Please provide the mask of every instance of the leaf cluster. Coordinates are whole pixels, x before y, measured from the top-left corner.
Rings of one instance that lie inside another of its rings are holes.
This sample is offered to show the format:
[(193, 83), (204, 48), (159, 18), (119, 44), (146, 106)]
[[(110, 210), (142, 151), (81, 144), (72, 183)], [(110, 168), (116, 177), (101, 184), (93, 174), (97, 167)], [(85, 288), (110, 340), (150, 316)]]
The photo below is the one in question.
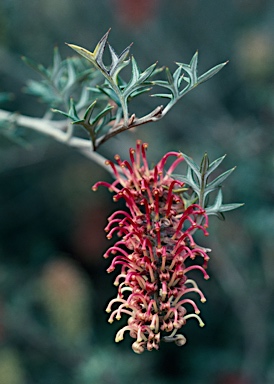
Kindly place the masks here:
[[(226, 154), (210, 163), (206, 152), (199, 167), (191, 158), (184, 154), (183, 155), (187, 165), (187, 171), (186, 175), (172, 175), (177, 179), (185, 183), (188, 188), (186, 192), (183, 192), (184, 203), (188, 206), (196, 202), (205, 209), (208, 215), (215, 215), (224, 220), (224, 212), (236, 209), (244, 204), (239, 203), (223, 204), (222, 186), (227, 177), (235, 170), (236, 166), (222, 173), (214, 179), (211, 174), (216, 170), (226, 157)], [(210, 204), (209, 195), (213, 192), (217, 192), (214, 202)]]
[(47, 68), (41, 64), (38, 64), (31, 60), (25, 57), (21, 57), (23, 61), (37, 72), (40, 76), (42, 80), (29, 80), (25, 88), (25, 92), (35, 96), (42, 102), (46, 104), (51, 108), (69, 108), (70, 104), (70, 98), (73, 96), (78, 99), (76, 107), (78, 111), (88, 106), (90, 101), (89, 91), (87, 89), (87, 85), (93, 85), (93, 81), (99, 76), (95, 69), (88, 66), (85, 61), (75, 57), (69, 58), (62, 60), (58, 49), (56, 46), (53, 55), (53, 64)]
[[(189, 64), (176, 63), (178, 67), (173, 74), (166, 68), (166, 80), (156, 79), (163, 69), (154, 63), (144, 70), (140, 69), (136, 60), (133, 56), (129, 57), (130, 45), (123, 50), (121, 54), (117, 54), (114, 49), (108, 42), (109, 31), (100, 39), (93, 52), (73, 44), (67, 45), (87, 60), (83, 63), (81, 59), (71, 58), (62, 61), (59, 52), (55, 49), (52, 67), (48, 68), (24, 58), (25, 62), (31, 66), (42, 75), (42, 82), (31, 80), (26, 88), (28, 92), (39, 97), (39, 99), (49, 105), (53, 110), (72, 120), (72, 124), (80, 125), (88, 132), (95, 150), (104, 142), (123, 131), (134, 127), (161, 119), (170, 110), (173, 105), (191, 90), (201, 83), (206, 81), (220, 71), (226, 63), (219, 64), (202, 75), (198, 76), (198, 53), (196, 52)], [(166, 106), (160, 105), (146, 115), (138, 118), (129, 111), (129, 101), (151, 90), (155, 86), (164, 88), (168, 93), (153, 93), (152, 97), (166, 98), (168, 101)], [(121, 71), (131, 64), (131, 78), (126, 82), (121, 76)], [(104, 61), (104, 55), (107, 45), (111, 56), (111, 65), (106, 65)], [(92, 64), (91, 68), (88, 63)]]
[(220, 71), (227, 63), (227, 62), (222, 63), (212, 68), (206, 72), (202, 75), (198, 76), (198, 51), (196, 51), (189, 64), (186, 64), (178, 62), (176, 63), (178, 67), (172, 75), (168, 67), (166, 69), (166, 76), (167, 80), (158, 80), (154, 81), (154, 84), (167, 89), (170, 93), (160, 93), (152, 95), (155, 97), (159, 97), (166, 98), (170, 100), (165, 109), (168, 110), (179, 100), (198, 85), (208, 80)]

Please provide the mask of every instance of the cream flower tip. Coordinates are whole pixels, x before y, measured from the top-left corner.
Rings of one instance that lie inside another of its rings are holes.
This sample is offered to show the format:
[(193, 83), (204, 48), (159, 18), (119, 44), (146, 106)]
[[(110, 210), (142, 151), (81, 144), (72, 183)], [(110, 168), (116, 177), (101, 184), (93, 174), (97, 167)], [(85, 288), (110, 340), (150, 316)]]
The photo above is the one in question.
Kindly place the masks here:
[(177, 346), (182, 346), (186, 344), (186, 338), (182, 335), (177, 335), (177, 338), (175, 342)]
[(135, 353), (140, 354), (143, 352), (144, 352), (144, 347), (137, 342), (134, 342), (132, 345), (132, 349)]
[(205, 325), (206, 324), (201, 321), (200, 324), (199, 322), (200, 327), (204, 327)]
[(203, 327), (205, 325), (201, 318), (196, 314), (191, 313), (193, 314), (189, 314), (185, 316), (184, 317), (185, 321), (186, 320), (190, 318), (196, 318), (198, 320), (200, 327)]
[(207, 302), (206, 301), (205, 297), (204, 299), (203, 297), (200, 301), (203, 303)]

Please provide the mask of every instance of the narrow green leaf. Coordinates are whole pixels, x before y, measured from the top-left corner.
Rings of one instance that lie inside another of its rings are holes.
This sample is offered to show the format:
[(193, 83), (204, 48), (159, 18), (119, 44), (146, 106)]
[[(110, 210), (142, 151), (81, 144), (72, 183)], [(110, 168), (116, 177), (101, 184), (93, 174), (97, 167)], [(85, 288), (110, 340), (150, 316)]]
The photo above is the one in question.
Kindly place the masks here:
[[(189, 78), (189, 81), (188, 81), (191, 86), (194, 84), (192, 72), (190, 66), (187, 64), (176, 62), (177, 65), (188, 74)], [(184, 79), (187, 81), (187, 78)]]
[(233, 203), (229, 204), (225, 204), (221, 205), (220, 210), (220, 212), (224, 212), (233, 210), (243, 206), (245, 204), (243, 203)]
[(208, 80), (219, 72), (228, 62), (229, 61), (222, 63), (212, 68), (206, 72), (202, 75), (198, 77), (198, 83), (200, 84)]
[(51, 110), (52, 112), (61, 114), (66, 117), (69, 118), (71, 118), (72, 119), (70, 115), (66, 112), (53, 108)]
[(182, 81), (183, 79), (186, 83), (190, 84), (191, 81), (190, 78), (183, 75), (182, 77), (181, 75)]
[(94, 65), (98, 68), (101, 69), (99, 65), (97, 64), (95, 55), (91, 52), (86, 49), (83, 48), (79, 46), (72, 44), (67, 44), (67, 45), (79, 54), (88, 60)]
[(196, 52), (193, 56), (189, 65), (187, 64), (177, 62), (176, 64), (180, 67), (188, 74), (189, 78), (189, 84), (192, 88), (196, 83), (197, 85), (197, 72), (198, 56), (198, 52)]
[(105, 107), (104, 110), (101, 111), (92, 121), (92, 125), (95, 125), (101, 118), (109, 113), (114, 107), (110, 105), (109, 105)]
[(70, 102), (70, 107), (68, 113), (65, 112), (57, 109), (52, 109), (51, 108), (52, 112), (59, 113), (69, 118), (75, 122), (80, 120), (78, 115), (76, 109), (74, 102), (74, 101), (71, 97)]
[(198, 58), (198, 51), (196, 51), (191, 60), (190, 65), (192, 72), (193, 79), (193, 83), (196, 84), (197, 82), (197, 74)]
[(173, 176), (175, 179), (180, 181), (186, 184), (194, 190), (197, 194), (199, 193), (199, 189), (192, 178), (187, 176), (179, 175), (173, 175)]
[(102, 85), (104, 86), (97, 86), (97, 88), (105, 94), (111, 99), (112, 99), (120, 108), (121, 104), (120, 100), (117, 95), (112, 88), (108, 88), (110, 87), (106, 84)]
[(109, 45), (109, 49), (111, 54), (112, 62), (109, 70), (109, 74), (113, 79), (115, 82), (116, 84), (117, 82), (117, 76), (120, 71), (126, 66), (129, 64), (130, 60), (125, 60), (129, 52), (131, 45), (129, 46), (118, 56), (110, 44)]
[(173, 74), (174, 86), (178, 89), (180, 85), (179, 82), (180, 77), (181, 73), (181, 67), (178, 67), (174, 72)]
[(233, 167), (233, 168), (225, 172), (219, 176), (214, 180), (206, 186), (205, 190), (206, 194), (207, 194), (212, 191), (219, 187), (222, 183), (236, 168), (237, 167)]
[(203, 176), (205, 176), (209, 166), (209, 161), (207, 153), (205, 153), (202, 159), (200, 169), (200, 174)]
[(220, 207), (221, 207), (223, 199), (223, 196), (221, 187), (219, 187), (219, 190), (216, 197), (215, 201), (215, 205), (218, 209), (218, 211)]
[[(69, 59), (67, 62), (67, 81), (65, 86), (62, 91), (64, 93), (66, 92), (75, 84), (76, 80), (76, 73), (71, 61)], [(57, 78), (57, 81), (61, 79)], [(58, 75), (57, 76), (58, 78)]]
[(222, 204), (222, 192), (221, 188), (220, 188), (217, 195), (213, 205), (210, 206), (206, 208), (207, 214), (215, 214), (220, 211), (219, 210)]
[(207, 207), (206, 210), (207, 215), (215, 215), (220, 219), (224, 219), (224, 217), (223, 212), (227, 212), (232, 210), (237, 209), (244, 205), (244, 204), (239, 203), (236, 203), (232, 204), (224, 204), (217, 208), (214, 206)]
[(159, 81), (158, 85), (165, 87), (171, 90), (171, 91), (175, 100), (178, 96), (179, 92), (179, 84), (178, 86), (179, 78), (181, 73), (181, 69), (179, 66), (176, 70), (172, 76), (168, 66), (166, 69), (166, 74), (168, 82), (163, 82)]
[(195, 71), (197, 70), (198, 60), (198, 49), (194, 54), (190, 62), (189, 66)]
[(132, 56), (131, 61), (132, 67), (132, 71), (131, 78), (128, 84), (127, 85), (128, 88), (132, 87), (138, 80), (139, 79), (140, 71), (138, 67), (137, 63), (134, 57), (135, 56)]
[(166, 81), (162, 80), (156, 80), (152, 82), (153, 85), (157, 85), (162, 87), (167, 88), (171, 90), (172, 90), (172, 86)]
[(149, 87), (144, 87), (146, 88), (142, 88), (138, 90), (132, 92), (129, 98), (131, 99), (144, 93), (148, 92), (153, 88)]
[(110, 32), (110, 28), (106, 33), (100, 40), (97, 45), (94, 51), (94, 54), (96, 61), (103, 70), (106, 71), (106, 69), (103, 63), (103, 55), (107, 41)]
[(166, 75), (169, 85), (173, 86), (174, 82), (174, 80), (173, 76), (172, 76), (170, 71), (168, 67), (166, 67)]
[(189, 166), (187, 169), (187, 173), (188, 174), (184, 175), (173, 174), (172, 177), (187, 184), (189, 186), (195, 191), (198, 196), (200, 192), (199, 184), (198, 186), (197, 184), (193, 177), (193, 172), (191, 168)]
[(207, 178), (220, 164), (221, 164), (224, 159), (225, 159), (226, 155), (223, 156), (217, 159), (210, 164), (206, 173)]
[(112, 46), (109, 43), (108, 45), (111, 56), (112, 63), (111, 66), (115, 67), (119, 61), (119, 57), (116, 53)]
[[(114, 120), (114, 117), (112, 117), (111, 113), (108, 113), (104, 115), (101, 120), (99, 120), (97, 125), (96, 125), (95, 130), (96, 136), (100, 131), (100, 130), (106, 127), (109, 123), (109, 122)], [(109, 127), (108, 128), (109, 130)]]
[(173, 99), (173, 94), (154, 94), (152, 95), (151, 96), (151, 97), (155, 97), (166, 98)]
[(200, 170), (198, 166), (191, 158), (186, 155), (187, 154), (182, 153), (182, 154), (184, 158), (184, 159), (188, 165), (193, 171), (196, 175), (199, 181), (201, 181), (201, 177)]
[(59, 51), (58, 47), (56, 47), (54, 48), (53, 57), (53, 65), (51, 73), (51, 79), (53, 79), (57, 76), (59, 71), (60, 71), (60, 66), (61, 68), (62, 60)]
[(139, 82), (144, 82), (151, 76), (157, 65), (157, 62), (148, 67), (145, 71), (141, 73), (141, 75), (139, 79)]
[(86, 122), (90, 122), (89, 121), (94, 109), (97, 102), (97, 100), (94, 101), (94, 102), (90, 104), (88, 108), (86, 110), (84, 115), (84, 119)]
[(140, 73), (140, 71), (134, 58), (133, 56), (132, 59), (132, 76), (129, 82), (125, 87), (122, 92), (123, 96), (125, 100), (130, 96), (133, 91), (135, 91), (141, 87), (144, 87), (148, 85), (144, 82), (151, 76), (157, 64), (157, 63), (152, 64), (151, 66), (147, 68), (144, 72)]

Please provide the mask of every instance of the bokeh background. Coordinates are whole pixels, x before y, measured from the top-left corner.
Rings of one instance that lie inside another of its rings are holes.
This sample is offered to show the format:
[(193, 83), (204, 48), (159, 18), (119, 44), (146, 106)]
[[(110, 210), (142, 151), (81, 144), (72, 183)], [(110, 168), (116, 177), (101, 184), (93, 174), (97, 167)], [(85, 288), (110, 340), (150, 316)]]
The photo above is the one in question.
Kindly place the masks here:
[[(143, 69), (155, 61), (174, 69), (174, 61), (189, 62), (194, 52), (199, 49), (200, 73), (229, 58), (230, 62), (218, 75), (189, 94), (160, 122), (139, 128), (137, 132), (125, 132), (99, 149), (100, 153), (111, 159), (117, 152), (127, 157), (127, 148), (133, 145), (137, 137), (150, 143), (149, 156), (155, 162), (168, 150), (181, 150), (199, 162), (206, 150), (212, 160), (226, 153), (222, 171), (237, 165), (237, 169), (227, 181), (224, 188), (225, 202), (245, 202), (245, 207), (227, 214), (224, 222), (211, 218), (210, 235), (206, 243), (213, 249), (209, 270), (212, 279), (206, 282), (197, 274), (198, 280), (208, 299), (202, 308), (202, 316), (206, 324), (202, 330), (194, 320), (186, 325), (184, 331), (188, 341), (185, 347), (164, 344), (159, 352), (147, 352), (139, 356), (132, 352), (129, 337), (116, 346), (114, 336), (120, 324), (109, 325), (104, 311), (107, 302), (115, 293), (112, 286), (113, 276), (104, 273), (108, 264), (101, 256), (109, 245), (104, 236), (105, 219), (115, 208), (110, 195), (102, 189), (95, 194), (89, 189), (96, 180), (109, 178), (104, 170), (77, 152), (36, 133), (22, 130), (21, 135), (28, 144), (22, 146), (2, 134), (0, 148), (0, 382), (4, 384), (182, 384), (274, 384), (274, 242), (273, 238), (274, 218), (274, 50), (273, 46), (274, 24), (274, 4), (272, 0), (138, 0), (57, 0), (0, 0), (0, 92), (12, 92), (11, 100), (2, 100), (0, 108), (33, 116), (43, 116), (45, 108), (32, 97), (22, 92), (27, 80), (36, 76), (21, 60), (22, 55), (50, 66), (54, 46), (58, 46), (64, 58), (73, 54), (63, 42), (75, 43), (92, 50), (99, 39), (112, 26), (110, 41), (118, 53), (133, 41), (132, 52)], [(145, 96), (136, 107), (137, 113), (148, 107), (152, 101)]]

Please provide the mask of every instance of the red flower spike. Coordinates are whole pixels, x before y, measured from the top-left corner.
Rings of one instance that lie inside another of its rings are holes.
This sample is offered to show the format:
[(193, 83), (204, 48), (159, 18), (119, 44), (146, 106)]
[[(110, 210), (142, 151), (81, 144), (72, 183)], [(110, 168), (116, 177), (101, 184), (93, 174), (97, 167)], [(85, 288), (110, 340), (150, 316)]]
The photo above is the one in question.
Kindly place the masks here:
[[(114, 157), (121, 171), (110, 161), (106, 162), (112, 167), (116, 180), (111, 184), (99, 182), (94, 185), (93, 191), (100, 185), (105, 186), (115, 193), (114, 202), (124, 198), (128, 211), (118, 210), (109, 217), (106, 229), (108, 233), (107, 238), (111, 238), (114, 233), (120, 236), (119, 240), (105, 252), (104, 257), (108, 258), (114, 255), (110, 266), (107, 271), (112, 272), (118, 265), (121, 270), (114, 283), (118, 291), (117, 298), (111, 300), (107, 308), (107, 312), (111, 312), (109, 322), (120, 319), (123, 314), (129, 316), (127, 325), (120, 329), (116, 335), (115, 342), (123, 340), (126, 330), (135, 341), (132, 345), (133, 352), (141, 353), (147, 350), (158, 350), (161, 341), (174, 342), (180, 347), (186, 343), (185, 337), (178, 332), (190, 318), (196, 318), (201, 326), (205, 325), (199, 316), (200, 311), (194, 300), (186, 295), (196, 293), (202, 303), (206, 301), (205, 297), (195, 281), (187, 277), (188, 273), (195, 274), (195, 270), (202, 273), (205, 279), (210, 278), (205, 270), (209, 257), (206, 252), (211, 251), (198, 245), (193, 238), (195, 232), (199, 230), (207, 236), (208, 218), (204, 209), (197, 204), (193, 204), (185, 208), (183, 199), (176, 189), (183, 187), (184, 183), (171, 177), (171, 173), (184, 159), (181, 153), (169, 152), (150, 170), (146, 156), (147, 144), (137, 140), (136, 149), (130, 148), (129, 153), (130, 161), (121, 161), (118, 154)], [(172, 156), (176, 158), (165, 173), (165, 166), (167, 161)], [(203, 264), (196, 263), (195, 259), (202, 259)]]

